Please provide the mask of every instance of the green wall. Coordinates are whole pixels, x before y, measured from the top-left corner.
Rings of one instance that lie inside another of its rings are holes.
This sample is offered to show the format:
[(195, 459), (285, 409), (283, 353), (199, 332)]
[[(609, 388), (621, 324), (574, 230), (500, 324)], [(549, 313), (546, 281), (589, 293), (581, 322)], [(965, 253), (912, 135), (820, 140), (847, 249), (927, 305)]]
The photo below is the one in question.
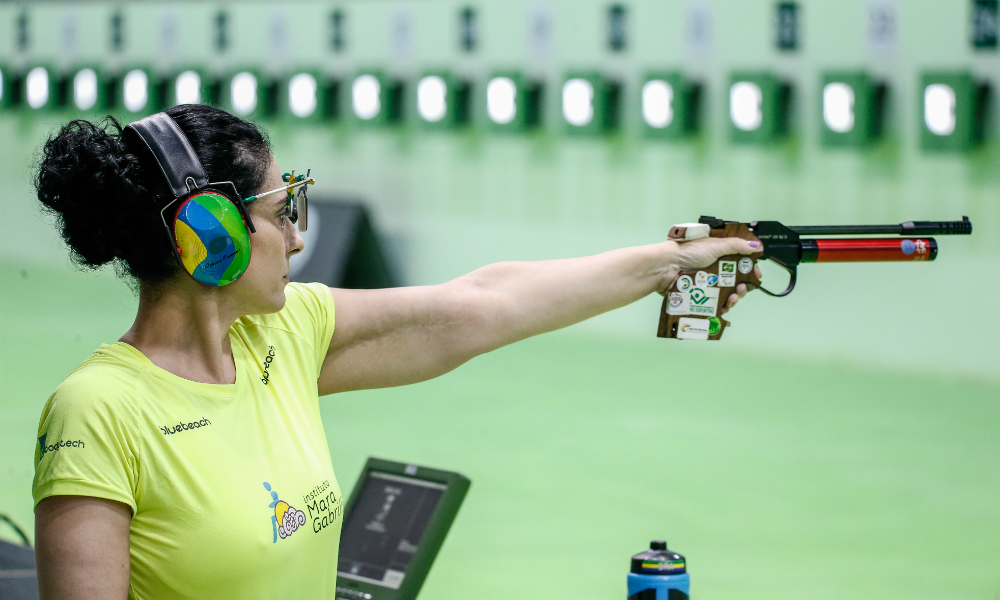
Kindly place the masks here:
[[(440, 282), (491, 261), (576, 255), (662, 239), (669, 225), (707, 214), (738, 220), (775, 219), (791, 224), (859, 223), (957, 219), (968, 213), (977, 228), (973, 238), (943, 239), (936, 264), (805, 266), (797, 293), (786, 299), (753, 297), (740, 308), (726, 345), (996, 378), (998, 320), (975, 309), (956, 310), (1000, 293), (993, 269), (1000, 223), (1000, 101), (991, 104), (986, 145), (967, 153), (929, 153), (919, 149), (919, 73), (925, 69), (970, 69), (997, 89), (1000, 84), (1000, 55), (995, 51), (974, 51), (968, 41), (969, 2), (916, 0), (895, 4), (898, 20), (895, 46), (887, 49), (871, 45), (868, 2), (801, 2), (801, 48), (786, 54), (775, 49), (771, 2), (629, 2), (629, 49), (610, 53), (604, 41), (605, 1), (479, 2), (480, 48), (469, 55), (458, 51), (458, 2), (281, 3), (133, 3), (121, 6), (125, 19), (125, 49), (117, 56), (108, 49), (110, 3), (32, 3), (28, 9), (31, 43), (26, 53), (17, 53), (12, 32), (21, 4), (0, 5), (0, 60), (17, 64), (44, 62), (64, 66), (93, 61), (113, 67), (145, 63), (167, 70), (183, 65), (202, 65), (221, 72), (236, 66), (256, 65), (273, 74), (304, 64), (338, 76), (374, 65), (411, 81), (424, 68), (447, 67), (477, 82), (478, 123), (463, 132), (425, 132), (411, 123), (387, 130), (360, 128), (344, 122), (310, 127), (267, 121), (280, 164), (317, 173), (319, 192), (365, 199), (374, 209), (406, 283)], [(0, 226), (0, 255), (21, 260), (63, 260), (63, 251), (31, 204), (29, 161), (40, 140), (71, 113), (30, 115), (23, 111), (0, 113), (2, 209), (9, 217)], [(826, 149), (820, 146), (819, 83), (822, 71), (866, 68), (890, 86), (886, 139), (868, 150)], [(726, 87), (731, 70), (772, 69), (794, 84), (790, 138), (771, 147), (735, 146), (729, 141)], [(661, 68), (680, 68), (705, 85), (704, 133), (684, 142), (649, 141), (641, 133), (638, 95), (642, 73)], [(595, 67), (625, 83), (623, 130), (598, 140), (565, 136), (557, 93), (566, 70)], [(545, 126), (529, 135), (499, 135), (482, 126), (483, 79), (496, 68), (516, 68), (545, 80)], [(657, 307), (654, 298), (586, 325), (604, 331), (653, 336)], [(222, 6), (230, 12), (232, 47), (220, 56), (212, 47), (214, 15)], [(327, 43), (329, 13), (336, 5), (346, 13), (346, 49), (334, 54)], [(528, 35), (528, 24), (542, 14), (551, 25), (550, 43), (541, 47)], [(692, 13), (708, 15), (710, 36), (695, 45), (688, 30)], [(401, 44), (390, 32), (409, 22), (408, 44)], [(164, 21), (175, 23), (175, 42), (164, 45)]]

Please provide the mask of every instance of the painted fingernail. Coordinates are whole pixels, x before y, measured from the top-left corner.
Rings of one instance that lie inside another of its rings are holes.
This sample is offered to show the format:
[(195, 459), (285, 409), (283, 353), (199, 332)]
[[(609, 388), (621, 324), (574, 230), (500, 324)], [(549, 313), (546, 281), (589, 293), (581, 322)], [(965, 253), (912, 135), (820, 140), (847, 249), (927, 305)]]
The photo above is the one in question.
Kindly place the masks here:
[(749, 247), (757, 249), (760, 245), (760, 242), (755, 240), (751, 240), (753, 241), (748, 241), (748, 243)]

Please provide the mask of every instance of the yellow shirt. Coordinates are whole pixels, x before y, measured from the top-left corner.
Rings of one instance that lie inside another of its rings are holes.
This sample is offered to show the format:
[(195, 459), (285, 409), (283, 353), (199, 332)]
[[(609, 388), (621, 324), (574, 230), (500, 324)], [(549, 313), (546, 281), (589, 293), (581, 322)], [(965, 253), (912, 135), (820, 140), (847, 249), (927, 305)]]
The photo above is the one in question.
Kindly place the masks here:
[(286, 306), (276, 314), (240, 318), (229, 331), (238, 376), (232, 386), (189, 382), (154, 365), (136, 349), (122, 342), (102, 346), (60, 384), (48, 401), (41, 416), (33, 495), (36, 503), (52, 495), (79, 495), (106, 498), (129, 505), (133, 513), (130, 529), (131, 577), (129, 599), (214, 598), (334, 598), (343, 501), (334, 473), (318, 405), (317, 377), (334, 330), (334, 307), (328, 289), (321, 284), (293, 284), (286, 286)]

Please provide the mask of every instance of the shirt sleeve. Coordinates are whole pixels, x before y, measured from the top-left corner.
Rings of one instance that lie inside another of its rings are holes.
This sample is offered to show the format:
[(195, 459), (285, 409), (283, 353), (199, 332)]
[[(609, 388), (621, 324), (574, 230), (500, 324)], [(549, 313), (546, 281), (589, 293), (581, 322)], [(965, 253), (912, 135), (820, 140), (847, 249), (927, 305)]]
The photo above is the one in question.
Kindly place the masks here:
[(321, 283), (291, 283), (286, 286), (286, 306), (276, 315), (289, 330), (308, 341), (312, 348), (315, 364), (318, 370), (326, 356), (333, 334), (335, 322), (335, 311), (333, 299), (329, 287)]
[(121, 391), (102, 382), (106, 378), (96, 369), (83, 368), (70, 375), (49, 399), (43, 411), (39, 425), (35, 459), (36, 470), (33, 485), (33, 495), (35, 506), (46, 497), (60, 495), (76, 495), (104, 498), (129, 505), (134, 515), (136, 510), (135, 492), (137, 484), (137, 455), (132, 433), (133, 418), (127, 401)]

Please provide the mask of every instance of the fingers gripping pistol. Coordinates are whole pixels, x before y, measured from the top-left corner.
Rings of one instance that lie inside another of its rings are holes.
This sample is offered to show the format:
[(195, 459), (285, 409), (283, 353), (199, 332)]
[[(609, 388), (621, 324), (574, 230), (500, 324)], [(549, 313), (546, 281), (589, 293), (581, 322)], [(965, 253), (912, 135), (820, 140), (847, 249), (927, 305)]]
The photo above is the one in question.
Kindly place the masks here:
[[(719, 311), (740, 283), (746, 283), (748, 290), (758, 288), (770, 296), (786, 296), (794, 289), (799, 263), (823, 262), (932, 261), (937, 256), (937, 241), (928, 235), (969, 235), (973, 230), (968, 217), (952, 222), (908, 222), (895, 225), (824, 226), (786, 226), (776, 221), (732, 222), (704, 216), (696, 223), (676, 225), (669, 231), (669, 239), (681, 243), (706, 237), (737, 237), (761, 242), (761, 250), (751, 255), (727, 255), (705, 268), (682, 271), (666, 292), (659, 322), (658, 337), (703, 340), (718, 340), (730, 323), (720, 318)], [(754, 271), (757, 260), (767, 259), (789, 272), (790, 278), (787, 289), (777, 293), (763, 288)], [(899, 237), (880, 237), (813, 239), (803, 237), (829, 235), (904, 236)]]

